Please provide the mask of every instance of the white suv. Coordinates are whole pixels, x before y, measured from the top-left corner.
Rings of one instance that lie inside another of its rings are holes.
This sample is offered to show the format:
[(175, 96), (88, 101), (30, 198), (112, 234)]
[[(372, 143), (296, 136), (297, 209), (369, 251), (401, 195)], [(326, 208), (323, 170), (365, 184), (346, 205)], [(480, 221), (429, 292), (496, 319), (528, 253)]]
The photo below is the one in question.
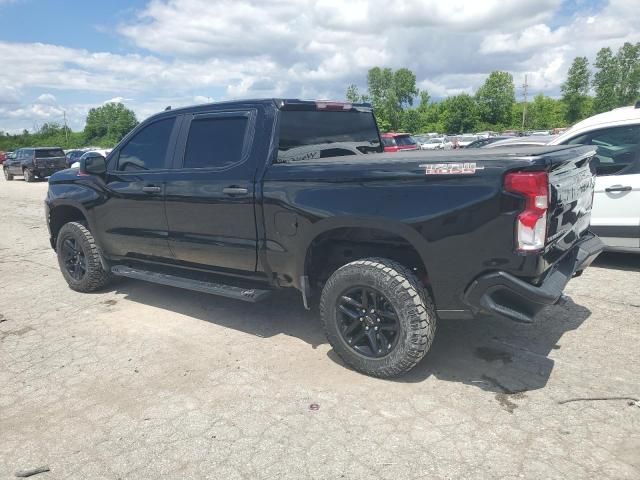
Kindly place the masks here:
[(640, 101), (635, 106), (619, 108), (608, 112), (596, 115), (578, 123), (549, 143), (553, 145), (581, 144), (599, 146), (595, 165), (597, 174), (591, 223), (591, 230), (599, 236), (610, 250), (640, 253)]

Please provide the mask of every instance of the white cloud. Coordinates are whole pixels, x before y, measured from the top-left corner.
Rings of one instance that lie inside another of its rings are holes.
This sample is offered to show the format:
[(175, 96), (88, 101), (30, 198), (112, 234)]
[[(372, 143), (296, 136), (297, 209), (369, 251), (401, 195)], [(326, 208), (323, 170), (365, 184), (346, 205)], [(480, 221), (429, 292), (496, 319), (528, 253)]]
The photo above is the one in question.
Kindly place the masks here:
[(47, 93), (39, 95), (34, 103), (45, 105), (54, 105), (58, 102), (57, 101), (55, 96), (49, 93)]
[[(341, 98), (350, 82), (364, 86), (367, 70), (373, 66), (408, 67), (417, 74), (419, 85), (437, 97), (463, 92), (473, 92), (493, 69), (508, 70), (520, 85), (526, 72), (532, 91), (557, 94), (573, 56), (582, 55), (592, 58), (600, 47), (608, 45), (616, 48), (625, 41), (640, 41), (638, 0), (611, 0), (603, 9), (575, 15), (558, 28), (551, 27), (561, 0), (448, 0), (270, 0), (151, 0), (131, 21), (115, 27), (116, 33), (136, 47), (139, 54), (100, 52), (40, 43), (0, 42), (0, 59), (12, 68), (0, 69), (0, 128), (30, 127), (34, 118), (54, 117), (64, 108), (74, 125), (82, 125), (88, 106), (87, 97), (95, 99), (94, 106), (106, 101), (121, 101), (134, 109), (140, 119), (165, 107), (229, 98), (283, 96), (307, 98)], [(34, 90), (47, 92), (31, 103), (23, 99)], [(81, 94), (82, 101), (59, 102), (74, 92)]]

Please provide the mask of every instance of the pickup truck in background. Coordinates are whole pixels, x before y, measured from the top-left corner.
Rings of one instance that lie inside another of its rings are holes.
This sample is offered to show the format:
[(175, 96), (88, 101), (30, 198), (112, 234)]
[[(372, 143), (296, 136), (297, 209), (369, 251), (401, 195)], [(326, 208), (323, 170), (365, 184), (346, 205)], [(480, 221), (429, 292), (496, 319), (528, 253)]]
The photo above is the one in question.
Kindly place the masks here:
[(594, 188), (593, 147), (553, 146), (471, 151), (385, 153), (370, 105), (269, 99), (211, 104), (165, 111), (142, 122), (104, 159), (98, 156), (82, 159), (79, 168), (62, 171), (50, 177), (46, 208), (51, 244), (56, 251), (63, 276), (73, 290), (88, 292), (105, 287), (113, 274), (255, 302), (280, 288), (297, 288), (306, 307), (319, 300), (320, 317), (329, 342), (346, 363), (360, 372), (386, 378), (407, 372), (427, 354), (435, 334), (437, 319), (472, 318), (483, 312), (519, 322), (531, 322), (542, 308), (560, 301), (565, 283), (582, 272), (603, 249), (601, 241), (588, 230)]
[(23, 176), (25, 182), (33, 182), (37, 178), (42, 179), (67, 168), (66, 159), (65, 155), (62, 149), (57, 147), (37, 147), (33, 148), (22, 148), (15, 151), (13, 157), (6, 160), (3, 165), (3, 172), (6, 180), (11, 181), (16, 176)]

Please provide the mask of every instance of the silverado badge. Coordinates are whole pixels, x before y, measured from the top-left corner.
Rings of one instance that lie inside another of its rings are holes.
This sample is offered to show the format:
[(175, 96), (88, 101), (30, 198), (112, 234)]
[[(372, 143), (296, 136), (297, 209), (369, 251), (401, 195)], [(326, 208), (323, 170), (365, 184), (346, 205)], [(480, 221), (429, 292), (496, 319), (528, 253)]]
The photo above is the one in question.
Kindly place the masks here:
[(477, 166), (475, 162), (469, 162), (467, 163), (441, 163), (425, 164), (418, 166), (421, 168), (425, 168), (425, 174), (430, 175), (465, 174), (473, 174), (477, 171), (485, 168), (482, 166)]

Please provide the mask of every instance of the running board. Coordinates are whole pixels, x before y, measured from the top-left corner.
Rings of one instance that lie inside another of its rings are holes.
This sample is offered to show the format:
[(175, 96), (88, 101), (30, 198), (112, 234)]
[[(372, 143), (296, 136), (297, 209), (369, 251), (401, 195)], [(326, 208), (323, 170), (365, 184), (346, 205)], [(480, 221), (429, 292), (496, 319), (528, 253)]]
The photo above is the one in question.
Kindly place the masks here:
[(244, 288), (218, 283), (196, 280), (188, 278), (167, 274), (137, 269), (122, 265), (116, 265), (111, 268), (111, 271), (114, 275), (126, 277), (179, 288), (217, 295), (253, 303), (259, 302), (270, 296), (271, 290)]

